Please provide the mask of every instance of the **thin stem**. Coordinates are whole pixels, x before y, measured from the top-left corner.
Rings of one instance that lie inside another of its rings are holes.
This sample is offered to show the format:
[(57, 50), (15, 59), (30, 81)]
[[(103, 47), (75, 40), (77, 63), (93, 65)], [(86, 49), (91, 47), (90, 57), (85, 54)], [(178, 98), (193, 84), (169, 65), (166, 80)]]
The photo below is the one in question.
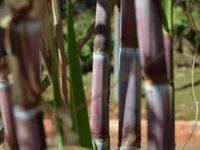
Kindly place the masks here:
[(66, 59), (64, 45), (63, 32), (62, 27), (62, 23), (60, 7), (59, 2), (58, 0), (53, 0), (52, 3), (53, 12), (54, 20), (55, 35), (57, 51), (58, 55), (59, 71), (59, 75), (60, 81), (62, 100), (63, 98), (64, 103), (68, 102), (68, 95), (67, 82), (66, 65)]

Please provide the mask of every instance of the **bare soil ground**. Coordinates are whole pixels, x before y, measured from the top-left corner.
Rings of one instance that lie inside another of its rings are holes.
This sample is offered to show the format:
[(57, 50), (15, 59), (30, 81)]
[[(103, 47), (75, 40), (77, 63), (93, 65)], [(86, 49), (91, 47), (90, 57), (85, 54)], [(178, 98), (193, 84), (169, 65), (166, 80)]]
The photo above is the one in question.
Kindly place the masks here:
[[(194, 122), (181, 121), (180, 120), (176, 121), (176, 146), (178, 150), (184, 143), (188, 137), (192, 130), (194, 126)], [(186, 147), (186, 149), (195, 150), (195, 149), (198, 150), (200, 149), (200, 122), (198, 122), (198, 125), (195, 131), (195, 135), (191, 138)], [(114, 119), (110, 121), (110, 127), (111, 141), (112, 145), (117, 145), (118, 120), (116, 119)], [(147, 143), (147, 122), (146, 120), (142, 120), (142, 148), (146, 149), (145, 148)]]
[[(184, 143), (188, 137), (192, 130), (194, 126), (194, 122), (192, 121), (185, 121), (177, 120), (176, 123), (176, 149), (180, 149), (180, 148)], [(200, 150), (200, 122), (198, 122), (197, 129), (196, 127), (195, 133), (191, 138), (184, 150)], [(118, 128), (118, 120), (116, 119), (111, 119), (110, 122), (110, 130), (111, 144), (112, 150), (117, 150), (117, 146)], [(146, 149), (147, 141), (146, 136), (147, 138), (147, 122), (146, 120), (142, 120), (142, 148), (140, 149)], [(51, 137), (55, 135), (54, 128), (52, 124), (52, 121), (48, 119), (47, 119), (44, 121), (46, 133), (47, 137)], [(52, 138), (47, 142), (51, 145), (56, 142), (54, 137), (52, 140)]]

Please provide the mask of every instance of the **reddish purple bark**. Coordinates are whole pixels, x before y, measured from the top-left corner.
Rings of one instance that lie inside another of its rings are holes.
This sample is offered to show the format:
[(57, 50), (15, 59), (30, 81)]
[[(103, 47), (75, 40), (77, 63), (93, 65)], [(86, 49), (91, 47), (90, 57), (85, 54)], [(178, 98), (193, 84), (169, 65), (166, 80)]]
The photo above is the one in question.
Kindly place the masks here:
[(173, 37), (170, 35), (166, 36), (165, 34), (164, 39), (164, 45), (165, 49), (166, 61), (167, 71), (168, 79), (170, 82), (170, 109), (169, 114), (170, 120), (169, 124), (171, 125), (170, 132), (170, 134), (171, 146), (173, 150), (175, 147), (175, 96), (174, 73), (173, 50)]
[(121, 15), (121, 38), (120, 36), (121, 42), (121, 46), (123, 47), (134, 48), (138, 48), (137, 33), (136, 24), (135, 7), (134, 0), (121, 0), (121, 6), (120, 11)]
[(145, 79), (152, 83), (159, 83), (163, 84), (168, 82), (167, 75), (165, 56), (163, 40), (162, 27), (161, 21), (162, 21), (161, 15), (162, 17), (161, 9), (160, 0), (135, 0), (136, 2), (137, 25), (138, 31), (139, 44), (141, 53), (141, 60), (144, 71), (144, 73)]
[(134, 149), (140, 147), (141, 137), (141, 104), (140, 99), (141, 89), (141, 67), (140, 65), (139, 54), (137, 36), (136, 22), (135, 9), (135, 5), (134, 1), (126, 0), (121, 0), (121, 45), (120, 60), (119, 83), (120, 88), (119, 93), (119, 133), (118, 138), (119, 142), (118, 146), (123, 150), (128, 149)]
[(148, 124), (148, 146), (147, 146), (149, 150), (172, 150), (175, 148), (170, 145), (172, 144), (171, 140), (170, 133), (172, 126), (170, 122), (171, 118), (169, 115), (171, 114), (170, 97), (170, 91), (169, 80), (167, 74), (166, 56), (165, 55), (163, 38), (162, 29), (162, 20), (161, 15), (162, 17), (161, 9), (160, 0), (136, 0), (136, 6), (137, 22), (139, 43), (141, 54), (142, 65), (144, 70), (145, 81), (145, 85), (147, 100)]
[(5, 81), (0, 81), (0, 104), (2, 116), (4, 127), (5, 141), (6, 145), (6, 149), (11, 150), (17, 150), (18, 148), (17, 138), (16, 135), (14, 118), (13, 113), (13, 108), (11, 96), (11, 86)]
[(41, 100), (40, 91), (40, 66), (39, 59), (40, 59), (39, 55), (41, 47), (40, 28), (39, 23), (37, 20), (29, 18), (28, 16), (24, 16), (13, 19), (10, 25), (10, 36), (12, 47), (12, 51), (10, 59), (9, 64), (13, 73), (14, 77), (13, 91), (15, 104), (14, 109), (15, 107), (15, 113), (14, 111), (16, 121), (17, 131), (17, 136), (19, 140), (19, 148), (25, 150), (36, 150), (34, 149), (40, 150), (45, 149), (46, 145), (43, 124), (43, 116), (41, 110), (39, 109)]
[(165, 50), (166, 60), (166, 64), (167, 72), (168, 80), (173, 82), (174, 76), (174, 72), (173, 68), (174, 70), (173, 63), (174, 65), (173, 60), (173, 38), (169, 36), (164, 36), (164, 44)]
[(12, 100), (11, 96), (12, 96), (11, 90), (11, 86), (10, 85), (7, 81), (7, 71), (8, 69), (6, 65), (7, 65), (5, 61), (5, 57), (4, 57), (6, 54), (4, 46), (4, 31), (1, 27), (0, 30), (0, 70), (0, 107), (3, 121), (4, 129), (4, 137), (6, 145), (6, 149), (11, 150), (15, 149), (16, 150), (18, 149), (17, 137), (16, 136), (15, 125), (13, 113), (13, 109)]
[(110, 79), (110, 63), (109, 56), (111, 43), (111, 1), (107, 0), (97, 0), (96, 14), (95, 29), (94, 48), (93, 61), (93, 68), (92, 91), (92, 101), (91, 124), (91, 130), (93, 138), (99, 150), (109, 149), (110, 148), (109, 141), (109, 101)]
[(111, 9), (112, 11), (111, 5), (111, 1), (107, 0), (97, 0), (96, 12), (95, 29), (94, 47), (94, 51), (96, 51), (110, 53), (111, 39)]
[(119, 109), (120, 113), (119, 114), (119, 146), (123, 149), (133, 149), (138, 148), (140, 147), (141, 137), (141, 100), (140, 96), (141, 92), (141, 70), (139, 58), (139, 53), (137, 49), (129, 48), (122, 48), (121, 52), (120, 61), (120, 79), (119, 84), (120, 88), (119, 95), (120, 93)]
[[(17, 116), (15, 111), (16, 124), (17, 126), (17, 136), (19, 140), (19, 146), (20, 150), (44, 150), (46, 147), (44, 131), (43, 124), (43, 120), (42, 122), (43, 116), (41, 112), (36, 113), (28, 118), (19, 117), (18, 114)], [(24, 113), (29, 113), (25, 111)]]
[(92, 90), (92, 101), (91, 120), (91, 130), (93, 139), (101, 139), (105, 141), (109, 142), (109, 94), (110, 70), (109, 54), (95, 53), (93, 55), (93, 77), (92, 81), (93, 85)]
[(5, 32), (1, 27), (0, 29), (0, 60), (4, 55), (5, 57), (6, 51), (5, 53), (4, 40), (4, 36)]
[(147, 115), (148, 121), (148, 147), (147, 145), (148, 150), (172, 150), (171, 143), (170, 134), (171, 129), (170, 122), (170, 118), (169, 114), (170, 110), (170, 103), (169, 98), (170, 100), (169, 89), (169, 85), (145, 85), (146, 94), (147, 100), (147, 107), (148, 117)]

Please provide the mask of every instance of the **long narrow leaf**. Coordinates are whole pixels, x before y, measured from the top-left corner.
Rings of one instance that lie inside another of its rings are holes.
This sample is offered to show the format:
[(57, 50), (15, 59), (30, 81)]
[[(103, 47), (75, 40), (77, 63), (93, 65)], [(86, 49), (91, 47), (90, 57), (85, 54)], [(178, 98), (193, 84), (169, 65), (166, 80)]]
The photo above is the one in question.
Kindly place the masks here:
[[(45, 23), (47, 29), (46, 33), (48, 33), (48, 36), (44, 36), (47, 37), (49, 41), (46, 42), (50, 45), (48, 45), (48, 48), (50, 48), (52, 57), (52, 80), (53, 88), (54, 98), (54, 102), (56, 113), (61, 109), (62, 105), (62, 100), (60, 88), (59, 79), (58, 62), (58, 60), (56, 48), (56, 42), (53, 34), (53, 30), (52, 25), (49, 20), (48, 12), (48, 8), (47, 1), (43, 0), (42, 1), (40, 5), (41, 12), (42, 12), (47, 15), (45, 19), (46, 23), (46, 25)], [(57, 139), (58, 141), (58, 146), (57, 144), (58, 150), (62, 150), (63, 148), (63, 144), (64, 138), (63, 133), (64, 133), (62, 125), (62, 120), (60, 119), (56, 116), (56, 125), (58, 137)], [(45, 27), (44, 28), (45, 30)]]
[(74, 26), (72, 15), (72, 5), (71, 0), (67, 1), (68, 6), (67, 10), (68, 32), (68, 52), (69, 60), (70, 80), (70, 92), (71, 104), (73, 112), (72, 117), (73, 115), (75, 117), (74, 121), (74, 126), (76, 126), (76, 132), (78, 133), (79, 137), (80, 145), (84, 147), (91, 148), (92, 148), (92, 143), (90, 130), (89, 121), (87, 110), (86, 102), (83, 84), (82, 77), (81, 69), (78, 54), (78, 50), (77, 48), (75, 35), (74, 28), (73, 24)]
[(166, 27), (169, 31), (170, 32), (171, 32), (173, 28), (173, 16), (172, 18), (173, 12), (173, 6), (172, 8), (173, 3), (172, 0), (162, 0), (161, 3), (162, 3), (163, 13), (163, 25), (166, 31)]

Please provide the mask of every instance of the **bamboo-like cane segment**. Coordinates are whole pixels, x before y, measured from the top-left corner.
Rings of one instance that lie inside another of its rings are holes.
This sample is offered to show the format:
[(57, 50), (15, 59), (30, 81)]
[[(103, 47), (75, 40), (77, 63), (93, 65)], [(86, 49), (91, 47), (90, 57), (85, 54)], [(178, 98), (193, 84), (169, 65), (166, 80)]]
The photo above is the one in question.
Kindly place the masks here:
[(119, 92), (120, 96), (119, 111), (119, 143), (118, 145), (120, 150), (130, 150), (140, 148), (141, 136), (141, 104), (140, 100), (141, 90), (141, 69), (139, 57), (139, 53), (137, 40), (136, 21), (135, 10), (135, 6), (134, 1), (125, 0), (121, 0), (121, 37), (120, 60), (120, 78), (119, 82), (120, 88)]
[(32, 7), (31, 5), (27, 5), (19, 9), (14, 8), (15, 12), (14, 17), (10, 24), (9, 31), (8, 31), (11, 44), (7, 44), (7, 51), (9, 55), (9, 64), (14, 78), (14, 82), (13, 87), (15, 104), (14, 111), (16, 121), (17, 129), (17, 134), (19, 141), (19, 148), (23, 150), (40, 150), (45, 149), (46, 145), (44, 132), (43, 121), (42, 122), (43, 117), (40, 104), (41, 100), (40, 91), (40, 82), (39, 53), (41, 49), (40, 30), (40, 25), (38, 21), (33, 17)]
[[(4, 29), (0, 28), (0, 58), (2, 58), (6, 55), (4, 43), (4, 37), (5, 33)], [(4, 64), (0, 69), (2, 69), (2, 67), (7, 63), (3, 61), (1, 61), (1, 65), (3, 63)]]
[[(171, 125), (170, 135), (171, 143), (171, 149), (175, 149), (175, 91), (174, 74), (174, 70), (173, 51), (173, 0), (162, 0), (163, 12), (163, 16), (165, 16), (167, 24), (163, 27), (164, 31), (164, 44), (166, 59), (167, 75), (170, 82), (170, 110), (169, 114), (170, 120), (169, 124)], [(166, 28), (167, 26), (167, 30)]]
[(114, 61), (115, 59), (114, 63), (115, 61), (114, 66), (114, 75), (115, 81), (114, 79), (115, 84), (115, 88), (114, 93), (115, 91), (115, 99), (117, 104), (119, 101), (119, 83), (118, 85), (119, 79), (119, 54), (120, 38), (120, 13), (119, 8), (116, 4), (115, 6), (114, 9), (115, 25), (114, 23), (115, 27), (114, 44)]
[(1, 111), (4, 127), (4, 136), (6, 145), (6, 149), (11, 150), (16, 149), (16, 150), (18, 149), (17, 136), (16, 137), (15, 123), (13, 113), (12, 97), (11, 90), (11, 86), (8, 81), (7, 77), (9, 72), (8, 69), (8, 67), (6, 61), (4, 43), (4, 30), (0, 28), (0, 105)]
[(172, 150), (175, 149), (175, 89), (174, 76), (174, 72), (173, 51), (173, 37), (171, 36), (165, 36), (164, 34), (164, 44), (166, 57), (167, 71), (168, 78), (170, 82), (170, 110), (169, 114), (170, 120), (169, 124), (171, 125), (170, 135), (171, 143), (171, 148)]
[(105, 150), (110, 149), (109, 132), (109, 105), (110, 71), (110, 65), (109, 56), (110, 52), (111, 32), (111, 1), (105, 0), (97, 0), (96, 13), (95, 36), (94, 43), (93, 64), (93, 68), (92, 91), (92, 99), (91, 122), (91, 128), (92, 136), (94, 141), (97, 146), (98, 150)]
[(59, 66), (59, 74), (62, 97), (62, 98), (64, 102), (68, 102), (68, 95), (67, 82), (66, 65), (66, 59), (64, 45), (63, 33), (62, 24), (61, 14), (60, 5), (58, 0), (53, 0), (52, 3), (53, 12), (54, 20), (55, 36), (57, 47), (58, 54)]
[(160, 0), (135, 0), (136, 7), (137, 21), (138, 34), (142, 65), (144, 70), (145, 82), (145, 88), (147, 99), (148, 123), (148, 146), (147, 146), (149, 150), (171, 150), (171, 146), (170, 131), (171, 125), (169, 124), (170, 118), (168, 116), (170, 112), (170, 93), (169, 82), (167, 76), (167, 69), (166, 64), (164, 47), (162, 29), (162, 16)]
[(168, 83), (166, 67), (165, 55), (164, 50), (163, 38), (161, 22), (161, 10), (160, 1), (158, 0), (136, 0), (137, 23), (138, 32), (140, 49), (141, 53), (141, 59), (145, 77), (146, 81), (152, 84), (156, 83), (157, 84), (163, 84)]

